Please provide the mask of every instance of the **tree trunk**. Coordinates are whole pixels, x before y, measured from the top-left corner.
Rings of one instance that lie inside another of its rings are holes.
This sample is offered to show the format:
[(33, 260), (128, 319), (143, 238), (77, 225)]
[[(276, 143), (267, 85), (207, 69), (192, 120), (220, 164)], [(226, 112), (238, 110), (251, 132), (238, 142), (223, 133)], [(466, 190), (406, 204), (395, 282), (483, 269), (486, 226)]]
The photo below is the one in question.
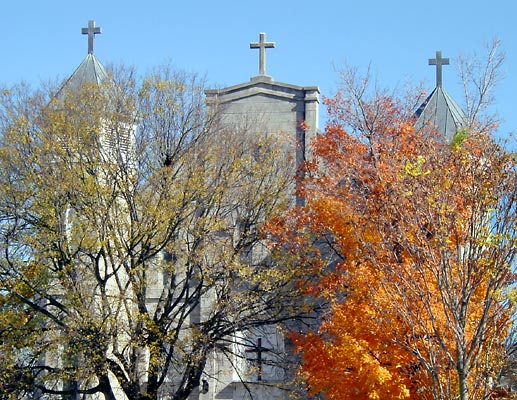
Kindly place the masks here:
[(459, 399), (462, 400), (468, 400), (468, 392), (467, 379), (467, 375), (464, 369), (465, 368), (458, 368), (459, 391)]
[(107, 375), (102, 375), (99, 379), (99, 385), (104, 396), (105, 400), (117, 400), (112, 390), (111, 384)]

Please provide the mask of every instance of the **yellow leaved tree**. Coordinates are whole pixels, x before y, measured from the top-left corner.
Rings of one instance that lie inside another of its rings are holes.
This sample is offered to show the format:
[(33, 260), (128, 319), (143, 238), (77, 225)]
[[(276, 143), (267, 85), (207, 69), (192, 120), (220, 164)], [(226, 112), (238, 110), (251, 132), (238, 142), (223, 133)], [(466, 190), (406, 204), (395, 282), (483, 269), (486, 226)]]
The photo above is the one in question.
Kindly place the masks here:
[(203, 83), (198, 77), (162, 67), (137, 80), (133, 72), (122, 70), (102, 85), (85, 85), (77, 91), (32, 92), (22, 86), (3, 90), (0, 97), (0, 310), (1, 398), (21, 398), (25, 392), (70, 397), (97, 393), (107, 399), (151, 400), (166, 395), (171, 399), (186, 399), (200, 384), (212, 356), (231, 359), (235, 333), (288, 321), (306, 313), (305, 307), (297, 307), (300, 290), (289, 283), (301, 275), (301, 270), (293, 266), (270, 268), (273, 261), (263, 249), (261, 228), (266, 220), (282, 212), (288, 204), (292, 189), (290, 159), (285, 156), (282, 138), (225, 129), (205, 107)]

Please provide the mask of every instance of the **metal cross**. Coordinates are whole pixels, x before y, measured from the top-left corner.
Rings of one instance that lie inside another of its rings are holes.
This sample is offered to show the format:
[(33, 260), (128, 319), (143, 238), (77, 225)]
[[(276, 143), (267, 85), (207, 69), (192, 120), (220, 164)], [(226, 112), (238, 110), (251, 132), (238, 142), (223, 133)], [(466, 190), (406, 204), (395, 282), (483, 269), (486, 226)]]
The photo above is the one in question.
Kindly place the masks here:
[(95, 33), (96, 34), (101, 34), (102, 32), (101, 28), (99, 27), (95, 27), (95, 21), (91, 20), (88, 23), (88, 27), (86, 28), (82, 28), (81, 32), (88, 35), (88, 54), (93, 54), (94, 40)]
[(259, 33), (259, 42), (254, 42), (250, 43), (250, 49), (254, 49), (259, 48), (259, 75), (266, 75), (266, 53), (265, 48), (275, 48), (275, 42), (266, 42), (266, 33)]
[(256, 353), (257, 355), (256, 361), (258, 365), (257, 364), (258, 370), (258, 376), (257, 380), (262, 382), (262, 365), (263, 361), (262, 357), (262, 353), (271, 351), (271, 349), (266, 348), (262, 346), (262, 339), (258, 337), (257, 341), (257, 345), (250, 349), (245, 350), (245, 352), (250, 353)]
[(442, 84), (442, 66), (445, 65), (449, 65), (449, 58), (442, 58), (442, 56), (441, 51), (436, 51), (436, 58), (434, 59), (429, 59), (429, 65), (436, 65), (436, 86), (441, 88)]

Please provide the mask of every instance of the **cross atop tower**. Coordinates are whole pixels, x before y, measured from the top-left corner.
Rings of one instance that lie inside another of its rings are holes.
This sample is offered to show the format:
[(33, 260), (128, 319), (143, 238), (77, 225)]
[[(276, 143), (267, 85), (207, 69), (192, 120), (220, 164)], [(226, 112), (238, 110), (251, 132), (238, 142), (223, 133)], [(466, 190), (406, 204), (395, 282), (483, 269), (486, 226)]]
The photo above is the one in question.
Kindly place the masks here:
[(441, 88), (442, 84), (442, 66), (445, 65), (449, 65), (449, 58), (442, 58), (442, 54), (441, 51), (436, 51), (436, 58), (434, 59), (429, 59), (429, 65), (436, 65), (436, 86)]
[(259, 33), (259, 42), (254, 42), (250, 43), (250, 49), (254, 49), (259, 48), (259, 75), (266, 75), (266, 48), (275, 48), (275, 42), (266, 42), (266, 33)]
[(88, 27), (86, 28), (82, 28), (81, 33), (83, 34), (87, 34), (88, 36), (88, 54), (93, 54), (94, 40), (95, 33), (96, 34), (101, 34), (102, 32), (101, 28), (95, 26), (95, 21), (91, 20), (88, 23)]

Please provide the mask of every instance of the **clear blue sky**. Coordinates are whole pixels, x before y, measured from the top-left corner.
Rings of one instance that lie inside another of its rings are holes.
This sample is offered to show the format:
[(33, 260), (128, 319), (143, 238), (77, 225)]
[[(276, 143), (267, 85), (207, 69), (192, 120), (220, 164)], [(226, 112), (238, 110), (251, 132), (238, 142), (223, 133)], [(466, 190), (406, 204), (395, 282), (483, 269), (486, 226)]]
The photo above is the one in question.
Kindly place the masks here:
[(258, 51), (249, 49), (249, 42), (258, 40), (258, 32), (267, 32), (267, 41), (276, 41), (276, 48), (267, 51), (267, 73), (277, 81), (307, 86), (318, 85), (325, 96), (333, 95), (337, 82), (335, 67), (345, 62), (364, 70), (370, 62), (380, 84), (390, 88), (401, 85), (407, 80), (417, 83), (424, 81), (429, 92), (434, 88), (435, 70), (426, 63), (438, 50), (451, 59), (451, 65), (444, 68), (444, 87), (462, 104), (462, 91), (454, 62), (458, 55), (483, 51), (483, 44), (498, 36), (506, 53), (505, 79), (498, 88), (496, 109), (503, 121), (499, 134), (517, 130), (517, 3), (513, 0), (430, 0), (425, 1), (391, 0), (352, 1), (348, 0), (260, 0), (256, 1), (240, 0), (150, 0), (144, 1), (122, 0), (7, 0), (2, 3), (3, 30), (0, 40), (1, 55), (0, 82), (9, 85), (24, 80), (36, 85), (43, 80), (65, 78), (73, 72), (87, 54), (87, 38), (80, 32), (92, 18), (104, 32), (95, 39), (95, 54), (103, 64), (122, 63), (135, 66), (141, 72), (169, 61), (176, 67), (205, 75), (213, 88), (246, 82), (258, 72)]

